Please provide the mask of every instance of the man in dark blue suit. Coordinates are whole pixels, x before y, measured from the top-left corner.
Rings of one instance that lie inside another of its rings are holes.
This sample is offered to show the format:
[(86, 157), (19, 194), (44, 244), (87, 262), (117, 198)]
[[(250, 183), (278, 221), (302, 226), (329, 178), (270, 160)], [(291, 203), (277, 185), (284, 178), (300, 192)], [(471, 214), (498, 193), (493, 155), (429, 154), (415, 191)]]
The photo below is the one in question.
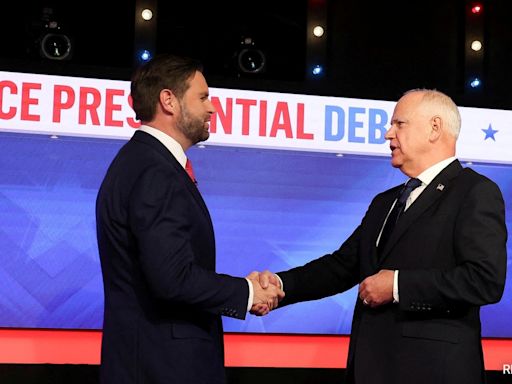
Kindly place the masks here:
[(431, 384), (435, 383), (478, 384), (485, 382), (481, 337), (480, 306), (500, 301), (504, 289), (507, 260), (506, 250), (507, 232), (503, 197), (497, 185), (488, 178), (462, 166), (455, 156), (456, 142), (462, 124), (458, 108), (448, 96), (436, 90), (413, 90), (405, 94), (397, 103), (386, 138), (390, 143), (392, 166), (399, 169), (410, 178), (405, 186), (398, 186), (379, 194), (374, 198), (360, 224), (339, 249), (302, 266), (274, 275), (267, 270), (259, 276), (263, 287), (270, 282), (283, 288), (287, 295), (280, 306), (330, 296), (359, 285), (359, 298), (355, 306), (347, 365), (348, 382), (359, 384)]
[(208, 88), (200, 63), (194, 60), (162, 54), (134, 71), (131, 86), (133, 108), (142, 126), (121, 149), (110, 166), (99, 191), (96, 204), (97, 236), (103, 277), (105, 302), (100, 377), (103, 384), (123, 383), (176, 384), (225, 383), (223, 339), (221, 315), (244, 319), (252, 305), (262, 305), (267, 310), (277, 305), (283, 294), (279, 288), (262, 289), (257, 280), (215, 273), (215, 244), (213, 227), (207, 208), (195, 184), (185, 152), (191, 146), (209, 138), (209, 121), (215, 109), (209, 98)]

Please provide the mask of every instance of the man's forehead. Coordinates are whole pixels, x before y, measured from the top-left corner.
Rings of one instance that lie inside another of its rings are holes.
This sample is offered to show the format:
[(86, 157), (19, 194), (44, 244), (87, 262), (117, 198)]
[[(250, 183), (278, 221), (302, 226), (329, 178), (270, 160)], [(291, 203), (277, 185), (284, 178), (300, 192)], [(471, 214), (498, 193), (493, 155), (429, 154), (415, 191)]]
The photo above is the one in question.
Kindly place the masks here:
[(190, 88), (194, 88), (194, 90), (198, 90), (202, 91), (204, 90), (208, 91), (208, 86), (205, 78), (201, 72), (197, 71), (190, 79)]
[(405, 95), (400, 98), (395, 106), (394, 115), (396, 114), (409, 113), (413, 111), (419, 105), (421, 101), (423, 96), (421, 92), (414, 92)]
[(413, 91), (415, 92), (410, 92), (404, 95), (399, 99), (398, 103), (402, 103), (402, 104), (406, 103), (417, 102), (421, 100), (423, 98), (424, 94), (423, 92), (419, 91)]

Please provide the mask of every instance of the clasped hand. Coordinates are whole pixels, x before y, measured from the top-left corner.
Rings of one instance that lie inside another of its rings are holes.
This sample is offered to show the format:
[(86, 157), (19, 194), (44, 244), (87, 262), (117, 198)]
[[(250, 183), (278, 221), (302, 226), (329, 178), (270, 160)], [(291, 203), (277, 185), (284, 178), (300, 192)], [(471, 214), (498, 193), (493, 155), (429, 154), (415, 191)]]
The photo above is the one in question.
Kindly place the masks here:
[(281, 288), (279, 280), (275, 274), (267, 270), (263, 272), (253, 271), (247, 277), (253, 284), (254, 293), (253, 304), (250, 313), (254, 315), (261, 316), (268, 314), (272, 310), (278, 307), (278, 303), (283, 299), (285, 295)]
[(393, 300), (393, 290), (394, 270), (380, 270), (379, 272), (364, 279), (359, 286), (359, 298), (362, 300), (363, 304), (374, 308), (388, 303)]

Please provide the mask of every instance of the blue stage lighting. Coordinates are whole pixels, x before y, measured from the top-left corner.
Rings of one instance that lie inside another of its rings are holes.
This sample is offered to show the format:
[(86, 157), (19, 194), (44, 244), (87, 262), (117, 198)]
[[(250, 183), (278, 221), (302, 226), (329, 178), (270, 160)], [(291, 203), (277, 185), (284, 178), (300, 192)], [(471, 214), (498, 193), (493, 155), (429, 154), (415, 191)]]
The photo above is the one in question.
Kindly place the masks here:
[(312, 74), (316, 76), (317, 76), (323, 73), (323, 67), (320, 65), (315, 65), (312, 70)]
[(150, 51), (147, 50), (143, 50), (140, 55), (140, 59), (145, 62), (151, 59), (152, 56), (151, 55)]
[(470, 86), (473, 88), (478, 88), (481, 84), (481, 82), (479, 78), (474, 78), (470, 80)]

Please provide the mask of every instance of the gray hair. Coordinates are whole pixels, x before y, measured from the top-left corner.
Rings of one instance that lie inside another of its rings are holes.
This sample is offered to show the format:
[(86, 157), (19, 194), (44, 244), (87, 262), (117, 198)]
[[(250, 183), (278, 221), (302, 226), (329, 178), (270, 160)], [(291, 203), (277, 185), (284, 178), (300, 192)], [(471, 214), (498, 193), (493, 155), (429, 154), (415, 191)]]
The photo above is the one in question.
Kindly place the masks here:
[(458, 107), (450, 97), (443, 93), (434, 89), (413, 89), (404, 93), (404, 95), (411, 93), (419, 92), (423, 94), (422, 101), (438, 110), (446, 125), (455, 138), (456, 140), (459, 135), (461, 127), (461, 116)]

